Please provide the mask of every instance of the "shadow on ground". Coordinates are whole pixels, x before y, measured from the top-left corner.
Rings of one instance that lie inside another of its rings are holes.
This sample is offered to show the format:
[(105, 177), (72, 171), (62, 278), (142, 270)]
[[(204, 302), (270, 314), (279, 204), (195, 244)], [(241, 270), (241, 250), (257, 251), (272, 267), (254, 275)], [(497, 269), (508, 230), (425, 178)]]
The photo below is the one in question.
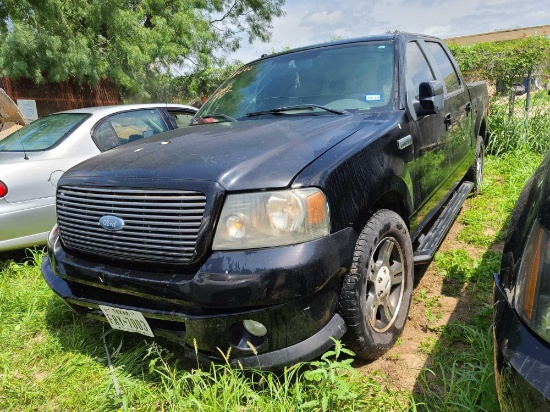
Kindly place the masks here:
[[(434, 262), (440, 276), (444, 276), (441, 288), (441, 298), (456, 298), (456, 305), (446, 323), (437, 330), (437, 339), (428, 350), (428, 356), (414, 386), (413, 397), (419, 410), (434, 411), (453, 411), (468, 410), (495, 411), (499, 410), (494, 381), (493, 368), (491, 323), (492, 325), (492, 274), (500, 270), (502, 242), (507, 229), (508, 216), (491, 245), (486, 248), (479, 248), (477, 256), (471, 256), (462, 248), (449, 251), (457, 261), (444, 261), (445, 257)], [(414, 294), (418, 292), (416, 288), (421, 280), (417, 279)], [(424, 276), (425, 268), (419, 275)]]

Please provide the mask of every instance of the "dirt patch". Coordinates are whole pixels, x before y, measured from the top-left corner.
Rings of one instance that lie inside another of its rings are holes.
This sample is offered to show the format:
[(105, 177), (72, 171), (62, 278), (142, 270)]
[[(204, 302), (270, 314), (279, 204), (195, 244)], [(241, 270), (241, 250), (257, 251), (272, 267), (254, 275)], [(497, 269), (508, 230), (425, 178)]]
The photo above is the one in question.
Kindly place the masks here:
[[(444, 293), (444, 277), (436, 272), (433, 261), (427, 268), (415, 267), (415, 279), (417, 283), (414, 289), (408, 320), (403, 333), (395, 346), (378, 360), (368, 363), (357, 361), (353, 364), (362, 374), (369, 375), (376, 372), (387, 380), (386, 384), (393, 390), (413, 392), (422, 369), (432, 366), (429, 355), (430, 350), (438, 340), (441, 327), (452, 322), (464, 322), (470, 315), (470, 310), (479, 304), (461, 290), (457, 290), (457, 296), (449, 296)], [(464, 226), (456, 220), (439, 250), (448, 251), (459, 249), (465, 249), (471, 258), (479, 258), (485, 250), (457, 241), (458, 234)]]

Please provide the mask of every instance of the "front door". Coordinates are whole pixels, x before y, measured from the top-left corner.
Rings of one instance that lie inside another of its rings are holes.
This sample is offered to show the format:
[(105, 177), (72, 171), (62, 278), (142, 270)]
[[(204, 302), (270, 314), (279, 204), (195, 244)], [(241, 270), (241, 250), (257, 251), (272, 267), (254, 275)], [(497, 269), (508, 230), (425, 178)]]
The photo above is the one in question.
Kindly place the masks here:
[(418, 42), (413, 40), (406, 45), (406, 65), (407, 103), (409, 114), (412, 119), (412, 133), (414, 149), (414, 159), (412, 171), (414, 191), (414, 202), (416, 213), (415, 219), (411, 223), (413, 227), (415, 222), (423, 219), (425, 215), (424, 211), (430, 211), (446, 195), (442, 192), (441, 187), (451, 174), (451, 155), (449, 146), (448, 133), (445, 122), (444, 111), (426, 116), (417, 116), (415, 110), (419, 105), (419, 83), (435, 80), (436, 76)]

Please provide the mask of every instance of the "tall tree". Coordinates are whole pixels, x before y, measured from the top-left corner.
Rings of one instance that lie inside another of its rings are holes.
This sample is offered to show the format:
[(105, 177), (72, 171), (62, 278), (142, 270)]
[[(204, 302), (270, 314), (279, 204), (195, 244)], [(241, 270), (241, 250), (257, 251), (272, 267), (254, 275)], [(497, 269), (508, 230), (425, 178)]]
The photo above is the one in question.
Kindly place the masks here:
[(257, 39), (264, 41), (269, 40), (272, 19), (283, 15), (282, 6), (286, 0), (39, 0), (0, 0), (0, 73), (14, 78), (29, 77), (36, 81), (63, 81), (71, 77), (83, 83), (94, 84), (101, 78), (109, 78), (115, 81), (124, 94), (146, 94), (144, 86), (150, 78), (170, 70), (171, 65), (192, 65), (194, 70), (204, 69), (222, 52), (230, 52), (239, 48), (243, 37), (251, 42)]

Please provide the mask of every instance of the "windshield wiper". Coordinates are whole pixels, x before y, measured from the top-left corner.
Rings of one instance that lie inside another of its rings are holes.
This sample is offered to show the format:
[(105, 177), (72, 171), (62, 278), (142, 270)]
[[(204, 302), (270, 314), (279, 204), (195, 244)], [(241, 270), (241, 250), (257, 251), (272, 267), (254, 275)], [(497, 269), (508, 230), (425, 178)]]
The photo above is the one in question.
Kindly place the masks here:
[(306, 104), (302, 105), (297, 105), (280, 107), (272, 109), (261, 111), (247, 113), (246, 116), (249, 117), (257, 116), (267, 114), (282, 114), (286, 112), (293, 111), (308, 110), (321, 109), (339, 115), (346, 114), (347, 112), (343, 110), (333, 109), (325, 106), (313, 104)]
[(224, 122), (236, 122), (238, 121), (234, 118), (223, 114), (213, 114), (209, 115), (206, 115), (202, 117), (192, 119), (191, 124), (192, 125), (204, 124), (208, 124)]

